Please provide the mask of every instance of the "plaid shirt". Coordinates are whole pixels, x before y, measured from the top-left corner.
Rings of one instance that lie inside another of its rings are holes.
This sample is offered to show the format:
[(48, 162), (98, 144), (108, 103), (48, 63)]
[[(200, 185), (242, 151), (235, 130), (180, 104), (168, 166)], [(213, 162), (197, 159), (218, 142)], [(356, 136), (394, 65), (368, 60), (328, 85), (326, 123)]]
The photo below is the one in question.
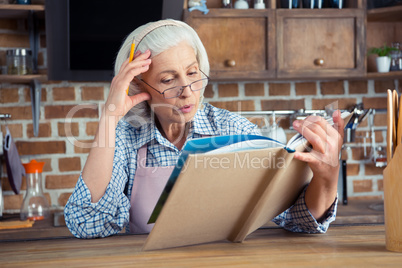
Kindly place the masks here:
[[(91, 203), (91, 193), (80, 175), (76, 186), (65, 207), (64, 213), (67, 226), (74, 236), (82, 238), (106, 237), (120, 232), (125, 227), (129, 233), (129, 216), (131, 192), (137, 165), (137, 150), (147, 143), (147, 159), (146, 166), (150, 167), (157, 166), (171, 166), (175, 164), (181, 152), (175, 146), (162, 136), (156, 126), (152, 123), (137, 129), (121, 119), (116, 129), (116, 141), (112, 177), (103, 197), (96, 203)], [(188, 139), (199, 138), (205, 136), (229, 135), (234, 134), (259, 134), (257, 127), (246, 119), (236, 114), (205, 104), (203, 108), (198, 110), (191, 124)], [(336, 199), (323, 222), (317, 222), (310, 213), (305, 204), (304, 197), (305, 191), (303, 191), (294, 205), (273, 219), (275, 223), (288, 230), (295, 232), (324, 233), (335, 218), (337, 203)]]

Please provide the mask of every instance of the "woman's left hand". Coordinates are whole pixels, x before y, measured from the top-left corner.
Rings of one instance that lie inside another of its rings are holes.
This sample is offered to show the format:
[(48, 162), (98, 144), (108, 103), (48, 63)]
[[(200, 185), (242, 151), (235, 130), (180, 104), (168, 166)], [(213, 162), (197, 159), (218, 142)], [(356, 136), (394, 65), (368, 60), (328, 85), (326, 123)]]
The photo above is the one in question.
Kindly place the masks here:
[(329, 125), (324, 118), (316, 116), (310, 116), (303, 120), (296, 120), (293, 124), (294, 129), (300, 133), (308, 140), (313, 148), (308, 152), (296, 152), (294, 158), (308, 163), (313, 173), (313, 178), (306, 191), (305, 202), (311, 214), (317, 219), (323, 217), (328, 209), (334, 201), (336, 196), (339, 172), (339, 154), (343, 143), (344, 127), (344, 121), (341, 117), (341, 113), (338, 109), (333, 115), (334, 126)]

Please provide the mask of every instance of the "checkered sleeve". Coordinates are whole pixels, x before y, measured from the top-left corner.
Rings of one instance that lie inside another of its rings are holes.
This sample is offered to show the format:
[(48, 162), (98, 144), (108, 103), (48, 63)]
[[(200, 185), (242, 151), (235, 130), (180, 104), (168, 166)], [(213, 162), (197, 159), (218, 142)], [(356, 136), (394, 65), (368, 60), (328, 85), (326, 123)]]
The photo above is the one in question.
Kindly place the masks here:
[(81, 176), (80, 176), (74, 191), (65, 207), (64, 211), (66, 224), (72, 234), (78, 238), (83, 238), (106, 237), (120, 232), (128, 222), (129, 216), (129, 202), (126, 196), (111, 183), (110, 182), (103, 197), (96, 203), (91, 203), (91, 195), (89, 190)]
[(296, 202), (288, 209), (279, 215), (275, 217), (272, 221), (285, 229), (293, 232), (316, 233), (325, 233), (328, 228), (330, 223), (335, 220), (337, 205), (338, 198), (336, 198), (334, 202), (328, 210), (325, 218), (319, 222), (312, 216), (307, 207), (305, 203), (305, 192), (308, 187), (305, 187)]
[(66, 224), (72, 234), (78, 238), (85, 238), (106, 237), (120, 232), (129, 222), (129, 214), (130, 202), (128, 198), (124, 193), (124, 189), (128, 177), (125, 164), (127, 160), (128, 155), (124, 148), (120, 143), (120, 139), (116, 138), (116, 149), (113, 162), (112, 176), (104, 194), (98, 202), (94, 203), (91, 202), (91, 194), (88, 187), (85, 183), (81, 173), (76, 186), (65, 207), (64, 212)]

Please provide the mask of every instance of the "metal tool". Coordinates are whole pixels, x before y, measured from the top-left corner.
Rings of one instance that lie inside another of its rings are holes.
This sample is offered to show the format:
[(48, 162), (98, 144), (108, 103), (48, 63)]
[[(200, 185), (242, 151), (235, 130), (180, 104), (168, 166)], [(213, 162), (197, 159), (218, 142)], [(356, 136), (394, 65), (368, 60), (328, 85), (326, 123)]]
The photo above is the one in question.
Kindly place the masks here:
[(31, 104), (32, 108), (33, 126), (34, 136), (36, 137), (38, 136), (39, 126), (40, 111), (41, 95), (41, 84), (38, 80), (34, 79), (31, 83), (30, 94), (31, 92)]

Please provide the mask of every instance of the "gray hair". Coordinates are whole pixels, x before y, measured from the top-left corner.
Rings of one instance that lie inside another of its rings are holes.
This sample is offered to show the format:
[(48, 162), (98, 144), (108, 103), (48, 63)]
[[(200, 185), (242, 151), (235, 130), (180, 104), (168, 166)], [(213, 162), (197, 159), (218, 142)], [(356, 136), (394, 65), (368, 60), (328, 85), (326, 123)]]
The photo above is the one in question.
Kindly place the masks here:
[[(141, 51), (143, 54), (148, 48), (151, 52), (151, 58), (177, 45), (183, 41), (186, 41), (194, 50), (200, 69), (207, 75), (209, 75), (209, 63), (206, 51), (198, 35), (195, 30), (185, 23), (177, 20), (168, 19), (149, 23), (139, 27), (127, 36), (120, 49), (116, 58), (114, 72), (118, 73), (123, 63), (129, 56), (131, 45), (135, 37), (136, 45), (135, 51)], [(124, 119), (135, 127), (139, 127), (144, 124), (150, 123), (151, 117), (151, 110), (147, 102), (142, 102), (129, 110)], [(129, 88), (129, 95), (139, 94), (141, 91), (135, 83), (131, 82)], [(202, 106), (204, 90), (200, 93), (200, 106)]]

